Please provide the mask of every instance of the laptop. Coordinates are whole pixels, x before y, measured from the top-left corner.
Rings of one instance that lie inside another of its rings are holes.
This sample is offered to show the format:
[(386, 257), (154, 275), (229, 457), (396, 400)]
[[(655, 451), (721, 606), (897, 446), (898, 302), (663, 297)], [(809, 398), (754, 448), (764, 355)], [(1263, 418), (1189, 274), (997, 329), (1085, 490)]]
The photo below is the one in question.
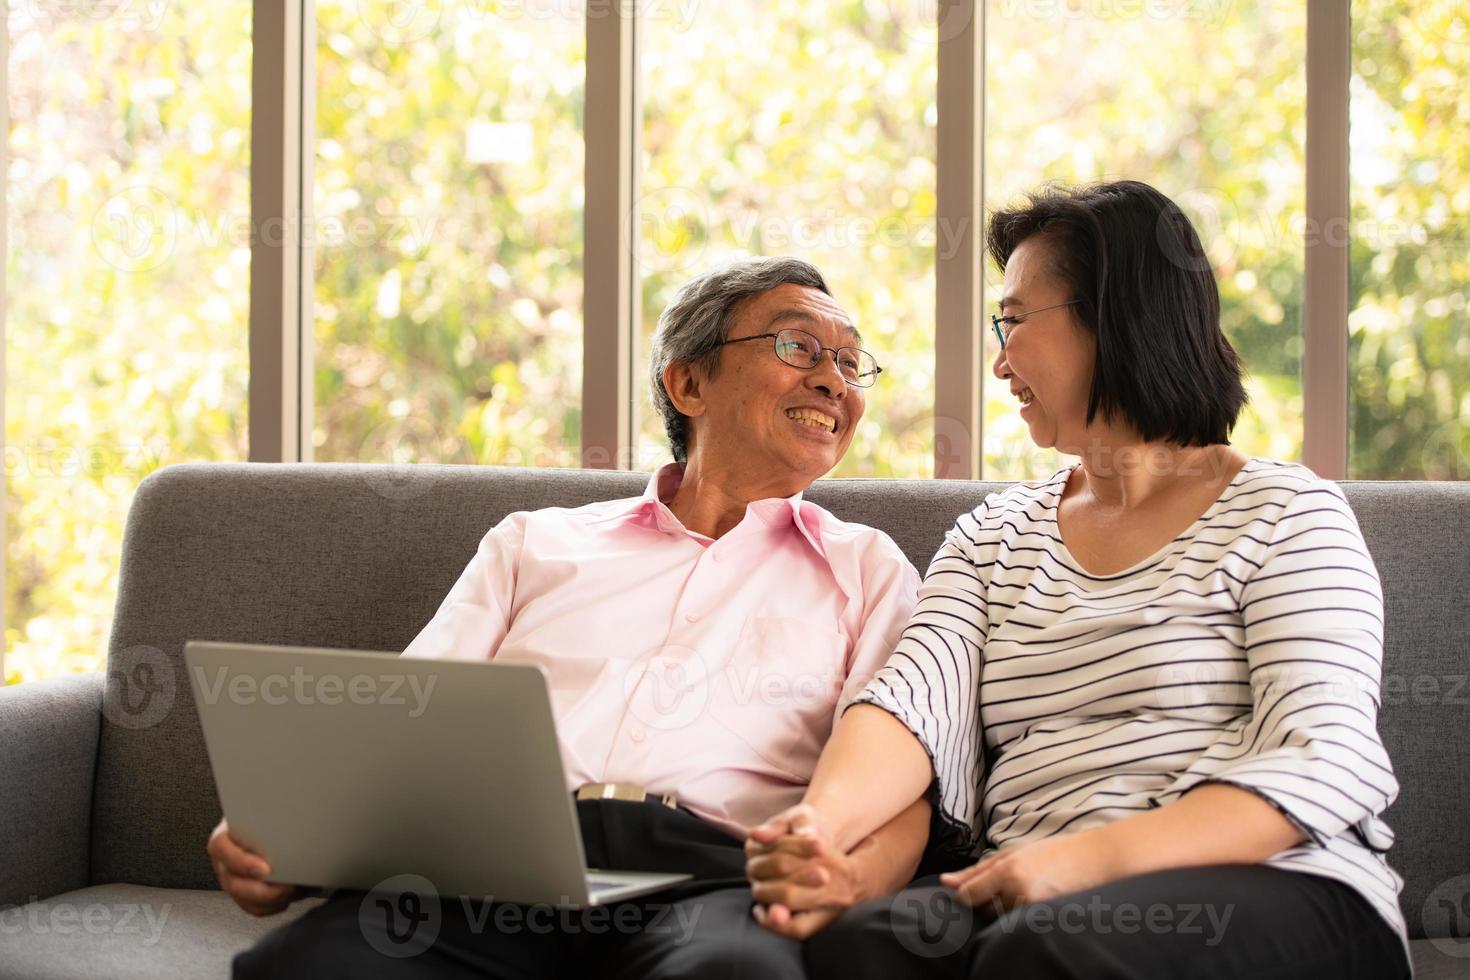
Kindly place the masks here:
[(185, 645), (185, 660), (220, 798), (233, 837), (271, 862), (271, 880), (285, 884), (395, 891), (399, 875), (421, 875), (438, 895), (574, 908), (600, 905), (658, 891), (687, 880), (689, 875), (587, 869), (574, 802), (566, 784), (546, 678), (539, 666), (401, 658), (395, 653), (192, 641)]

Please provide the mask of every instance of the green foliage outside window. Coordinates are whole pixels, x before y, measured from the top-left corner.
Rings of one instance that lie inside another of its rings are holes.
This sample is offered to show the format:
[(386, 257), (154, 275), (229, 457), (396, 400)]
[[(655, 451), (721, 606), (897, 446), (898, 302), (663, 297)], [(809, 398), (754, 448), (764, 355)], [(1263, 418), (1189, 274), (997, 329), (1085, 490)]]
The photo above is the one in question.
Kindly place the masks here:
[[(101, 668), (114, 599), (124, 515), (139, 480), (163, 464), (245, 458), (249, 271), (249, 4), (209, 4), (125, 5), (137, 23), (91, 16), (89, 5), (28, 5), (11, 13), (6, 419), (6, 682)], [(430, 19), (394, 20), (388, 4), (319, 0), (314, 207), (315, 413), (313, 441), (318, 459), (577, 465), (580, 449), (583, 27), (571, 4), (433, 4)], [(672, 287), (709, 263), (740, 252), (804, 252), (824, 266), (887, 373), (842, 474), (923, 477), (932, 467), (933, 254), (946, 240), (934, 223), (934, 52), (909, 4), (869, 0), (820, 5), (768, 0), (741, 17), (738, 4), (659, 4), (668, 21), (645, 24), (644, 249), (638, 260), (645, 331)], [(1044, 17), (1091, 6), (998, 0), (990, 10), (986, 205), (997, 206), (1041, 180), (1131, 176), (1153, 181), (1192, 211), (1210, 245), (1225, 301), (1225, 327), (1250, 369), (1255, 408), (1236, 433), (1244, 450), (1292, 458), (1301, 451), (1301, 298), (1303, 214), (1304, 22), (1297, 6), (1235, 4), (1221, 23), (1156, 24), (1119, 17)], [(1470, 279), (1470, 37), (1458, 0), (1359, 0), (1354, 7), (1350, 477), (1465, 478), (1470, 472), (1470, 356), (1465, 285)], [(986, 388), (985, 475), (1013, 478), (1044, 473), (1056, 460), (1030, 451), (1007, 394), (995, 383)], [(663, 448), (644, 412), (644, 466), (661, 462)]]

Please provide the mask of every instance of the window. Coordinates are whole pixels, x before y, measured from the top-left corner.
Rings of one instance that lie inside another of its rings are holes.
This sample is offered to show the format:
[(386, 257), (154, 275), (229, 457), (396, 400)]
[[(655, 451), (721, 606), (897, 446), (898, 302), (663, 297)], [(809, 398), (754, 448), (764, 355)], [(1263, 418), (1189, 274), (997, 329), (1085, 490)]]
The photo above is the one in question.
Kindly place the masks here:
[[(1470, 479), (1470, 143), (1470, 33), (1459, 0), (1355, 0), (1349, 34), (1341, 7), (1302, 4), (1013, 0), (966, 4), (887, 0), (587, 3), (582, 0), (291, 0), (264, 31), (249, 5), (35, 1), (8, 9), (5, 642), (5, 681), (98, 668), (106, 649), (126, 507), (144, 475), (171, 462), (255, 458), (578, 466), (589, 443), (617, 429), (614, 461), (650, 470), (669, 456), (645, 378), (648, 341), (671, 292), (691, 276), (736, 255), (795, 254), (818, 264), (885, 368), (839, 476), (931, 477), (937, 456), (981, 463), (985, 480), (1041, 476), (1062, 460), (1032, 448), (1007, 388), (990, 378), (991, 344), (974, 367), (983, 385), (983, 445), (956, 445), (938, 412), (975, 414), (969, 378), (948, 371), (998, 298), (1000, 277), (986, 263), (984, 290), (972, 290), (958, 235), (935, 216), (1004, 205), (1046, 180), (1147, 179), (1179, 202), (1197, 223), (1220, 282), (1225, 330), (1245, 360), (1252, 403), (1233, 436), (1246, 453), (1325, 460), (1333, 477)], [(290, 275), (253, 277), (272, 302), (252, 307), (251, 114), (268, 137), (255, 162), (305, 158), (300, 195), (289, 177), (272, 208), (300, 220), (304, 289)], [(250, 332), (273, 351), (300, 351), (307, 375), (294, 387), (288, 364), (256, 362), (251, 396)], [(1314, 151), (1339, 168), (1308, 197), (1304, 148), (1310, 106)], [(619, 109), (593, 118), (594, 208), (587, 210), (587, 92)], [(286, 104), (250, 106), (253, 66), (268, 65)], [(299, 448), (265, 415), (249, 430), (251, 403), (308, 429)], [(978, 193), (958, 160), (978, 135), (984, 146)], [(304, 66), (310, 113), (291, 119), (295, 65)], [(1347, 299), (1349, 312), (1303, 313), (1307, 294)], [(618, 299), (584, 318), (584, 281)], [(582, 352), (616, 351), (585, 380)], [(943, 332), (936, 341), (936, 284), (945, 297)], [(1344, 243), (1339, 251), (1309, 248), (1317, 235)], [(1330, 57), (1305, 71), (1307, 46)]]
[(1349, 317), (1350, 473), (1358, 479), (1470, 479), (1470, 340), (1466, 310), (1470, 278), (1470, 148), (1463, 136), (1470, 114), (1470, 29), (1462, 4), (1447, 0), (1425, 0), (1415, 3), (1363, 0), (1354, 4), (1354, 41), (1351, 89), (1351, 312)]
[(489, 463), (532, 466), (578, 465), (580, 439), (584, 24), (572, 4), (399, 4), (317, 0), (315, 234), (315, 404), (312, 440), (316, 459), (327, 461)]
[(743, 255), (795, 255), (814, 262), (884, 368), (846, 458), (833, 475), (923, 477), (933, 473), (935, 183), (937, 46), (932, 30), (916, 30), (882, 4), (858, 2), (815, 4), (788, 0), (753, 3), (650, 5), (640, 36), (643, 107), (641, 185), (634, 213), (641, 239), (636, 266), (641, 278), (642, 326), (633, 358), (641, 465), (647, 469), (670, 458), (661, 420), (652, 410), (646, 370), (648, 344), (661, 311), (680, 283), (718, 262)]
[[(986, 209), (1005, 206), (1045, 181), (1080, 182), (1126, 178), (1146, 180), (1176, 201), (1195, 222), (1215, 271), (1221, 292), (1223, 328), (1246, 366), (1249, 404), (1232, 435), (1232, 443), (1247, 454), (1299, 460), (1303, 441), (1301, 383), (1305, 104), (1305, 4), (1060, 3), (1043, 0), (1004, 0), (989, 7), (986, 23)], [(988, 373), (997, 348), (991, 337), (987, 345), (983, 468), (986, 478), (1014, 479), (1044, 476), (1065, 463), (1057, 454), (1032, 447), (1015, 398)], [(987, 303), (993, 306), (1000, 296), (1000, 275), (987, 263)]]
[(151, 470), (175, 462), (245, 458), (248, 368), (250, 11), (246, 4), (11, 4), (9, 16), (9, 134), (6, 374), (5, 681), (10, 682), (99, 668), (108, 644), (125, 515), (138, 482)]

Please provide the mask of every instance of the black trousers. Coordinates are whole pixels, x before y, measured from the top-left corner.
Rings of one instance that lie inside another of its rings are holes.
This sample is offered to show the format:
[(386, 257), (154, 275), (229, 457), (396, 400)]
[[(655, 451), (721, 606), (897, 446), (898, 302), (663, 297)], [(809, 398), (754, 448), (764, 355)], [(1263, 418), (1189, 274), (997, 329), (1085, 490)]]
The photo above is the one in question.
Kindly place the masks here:
[(686, 812), (657, 804), (610, 801), (578, 801), (577, 809), (589, 866), (624, 870), (692, 873), (696, 880), (671, 890), (607, 906), (573, 911), (461, 899), (340, 891), (298, 919), (273, 931), (232, 961), (235, 980), (288, 977), (334, 980), (338, 978), (586, 978), (767, 978), (796, 980), (804, 976), (800, 944), (764, 930), (752, 919), (750, 891), (745, 879), (743, 844)]
[(812, 980), (899, 977), (1050, 980), (1068, 978), (1095, 980), (1239, 980), (1249, 978), (1320, 980), (1400, 980), (1410, 975), (1401, 940), (1370, 904), (1351, 888), (1330, 879), (1258, 865), (1235, 865), (1172, 870), (1127, 878), (1100, 887), (1003, 913), (964, 905), (930, 878), (898, 894), (855, 907), (805, 945), (806, 964)]

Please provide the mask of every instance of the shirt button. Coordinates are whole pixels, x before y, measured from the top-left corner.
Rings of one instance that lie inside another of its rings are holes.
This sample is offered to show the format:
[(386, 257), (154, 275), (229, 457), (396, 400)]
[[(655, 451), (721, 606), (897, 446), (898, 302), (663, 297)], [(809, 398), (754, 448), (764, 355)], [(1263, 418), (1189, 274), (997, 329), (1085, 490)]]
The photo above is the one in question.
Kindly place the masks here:
[(696, 623), (700, 618), (700, 614), (691, 612), (686, 614), (685, 617), (686, 621), (690, 623)]
[(642, 743), (646, 737), (645, 732), (641, 729), (634, 729), (631, 734), (631, 738), (636, 743)]
[(717, 563), (721, 562), (723, 557), (722, 552), (716, 551), (712, 551), (710, 556), (713, 561)]

